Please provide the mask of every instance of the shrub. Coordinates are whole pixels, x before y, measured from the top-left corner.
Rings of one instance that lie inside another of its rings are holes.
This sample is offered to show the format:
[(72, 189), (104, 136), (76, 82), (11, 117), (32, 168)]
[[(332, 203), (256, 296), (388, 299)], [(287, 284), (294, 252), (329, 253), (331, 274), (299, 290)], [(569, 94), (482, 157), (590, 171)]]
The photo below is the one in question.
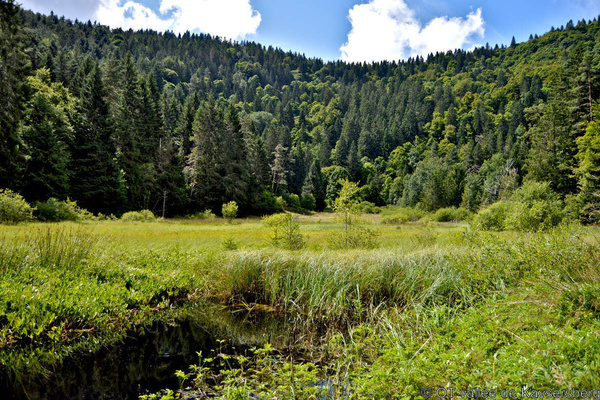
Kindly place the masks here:
[(528, 203), (516, 202), (512, 203), (506, 218), (505, 224), (506, 228), (521, 231), (533, 231), (544, 230), (557, 225), (563, 220), (563, 210), (559, 201), (545, 201), (539, 200)]
[(290, 193), (286, 200), (288, 207), (295, 211), (296, 211), (300, 210), (301, 206), (301, 204), (300, 199), (298, 195), (292, 193), (291, 195)]
[(502, 201), (495, 203), (484, 209), (479, 212), (474, 222), (476, 227), (483, 230), (487, 230), (500, 231), (505, 228), (505, 221), (509, 208), (509, 203)]
[(420, 210), (415, 209), (410, 207), (398, 207), (393, 214), (383, 217), (381, 222), (385, 224), (399, 224), (417, 221), (426, 215), (426, 213)]
[(455, 208), (451, 207), (452, 208), (444, 208), (438, 209), (435, 213), (432, 218), (434, 221), (441, 222), (447, 222), (454, 221), (455, 219)]
[(234, 251), (232, 250), (237, 250), (239, 247), (239, 243), (232, 238), (231, 237), (227, 237), (222, 243), (222, 248), (225, 250)]
[(449, 208), (444, 208), (437, 210), (435, 214), (432, 216), (432, 220), (438, 222), (452, 222), (465, 221), (469, 219), (470, 215), (469, 211), (463, 208), (456, 208), (453, 207)]
[(334, 234), (329, 237), (329, 246), (333, 249), (348, 249), (365, 248), (370, 249), (378, 247), (377, 238), (377, 232), (371, 229), (361, 226), (357, 226), (355, 225), (343, 235)]
[(277, 210), (283, 211), (286, 206), (287, 208), (287, 203), (282, 196), (279, 196), (275, 198), (275, 205)]
[(312, 193), (304, 193), (302, 197), (301, 202), (300, 204), (303, 209), (311, 211), (315, 210), (316, 205), (316, 201)]
[(77, 206), (77, 203), (68, 199), (65, 201), (61, 201), (55, 198), (50, 198), (44, 202), (37, 202), (36, 205), (38, 220), (46, 222), (71, 221), (94, 220), (98, 218), (88, 211)]
[(278, 247), (280, 245), (290, 250), (298, 250), (304, 247), (305, 243), (303, 235), (299, 232), (300, 228), (295, 216), (289, 213), (281, 213), (263, 218), (263, 224), (273, 230), (274, 235), (272, 239), (274, 244)]
[(154, 221), (156, 218), (153, 213), (149, 210), (142, 210), (140, 211), (134, 211), (128, 212), (122, 215), (121, 220), (129, 222), (147, 222)]
[(381, 212), (381, 208), (376, 206), (372, 203), (367, 201), (363, 201), (358, 205), (358, 209), (361, 213), (372, 214), (377, 214)]
[(550, 187), (549, 183), (545, 182), (531, 182), (531, 180), (515, 191), (511, 198), (512, 203), (506, 218), (505, 224), (507, 229), (512, 229), (520, 231), (534, 231), (541, 230), (556, 226), (562, 221), (564, 213), (562, 204), (557, 195)]
[(224, 204), (223, 203), (222, 212), (223, 217), (227, 219), (228, 223), (231, 223), (233, 219), (235, 219), (237, 215), (238, 211), (238, 206), (236, 202), (235, 201), (231, 201), (231, 202)]
[(202, 212), (198, 212), (192, 215), (190, 215), (186, 218), (197, 219), (215, 219), (216, 217), (216, 215), (209, 209), (207, 209)]
[(31, 220), (34, 209), (24, 200), (22, 196), (8, 189), (0, 190), (0, 223), (17, 223)]

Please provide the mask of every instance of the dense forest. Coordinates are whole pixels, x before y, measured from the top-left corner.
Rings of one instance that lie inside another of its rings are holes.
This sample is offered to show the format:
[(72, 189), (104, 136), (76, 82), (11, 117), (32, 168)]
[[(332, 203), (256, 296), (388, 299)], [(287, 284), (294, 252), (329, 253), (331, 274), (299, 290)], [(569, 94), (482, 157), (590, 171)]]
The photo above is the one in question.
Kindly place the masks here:
[(248, 42), (229, 42), (208, 35), (126, 31), (22, 10), (10, 0), (0, 0), (0, 186), (20, 193), (30, 202), (69, 198), (92, 212), (118, 215), (130, 210), (149, 209), (162, 216), (186, 215), (208, 209), (219, 212), (223, 203), (236, 200), (242, 213), (260, 215), (276, 210), (284, 200), (290, 209), (324, 210), (336, 198), (344, 178), (359, 183), (362, 200), (378, 205), (394, 204), (419, 207), (428, 211), (455, 206), (473, 211), (507, 197), (526, 181), (549, 182), (553, 190), (587, 222), (597, 222), (600, 205), (600, 47), (599, 20), (570, 22), (524, 43), (445, 52), (396, 62), (360, 64), (329, 62)]

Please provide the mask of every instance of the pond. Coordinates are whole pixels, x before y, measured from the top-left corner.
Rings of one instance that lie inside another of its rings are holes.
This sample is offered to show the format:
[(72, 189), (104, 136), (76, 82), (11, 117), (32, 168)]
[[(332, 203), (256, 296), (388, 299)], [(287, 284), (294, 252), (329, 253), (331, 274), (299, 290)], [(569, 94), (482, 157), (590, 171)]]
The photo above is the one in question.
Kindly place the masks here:
[(145, 329), (143, 333), (129, 336), (122, 342), (107, 346), (95, 353), (79, 354), (65, 360), (60, 367), (44, 376), (28, 377), (24, 383), (12, 387), (8, 382), (0, 382), (0, 391), (3, 399), (57, 400), (71, 399), (100, 400), (121, 400), (138, 399), (139, 394), (150, 393), (166, 388), (177, 389), (179, 384), (175, 374), (176, 370), (188, 371), (189, 366), (198, 363), (198, 351), (205, 355), (223, 345), (240, 349), (262, 345), (267, 342), (285, 341), (285, 322), (277, 318), (255, 318), (246, 313), (234, 313), (222, 307), (205, 304), (185, 313), (173, 323), (159, 322)]

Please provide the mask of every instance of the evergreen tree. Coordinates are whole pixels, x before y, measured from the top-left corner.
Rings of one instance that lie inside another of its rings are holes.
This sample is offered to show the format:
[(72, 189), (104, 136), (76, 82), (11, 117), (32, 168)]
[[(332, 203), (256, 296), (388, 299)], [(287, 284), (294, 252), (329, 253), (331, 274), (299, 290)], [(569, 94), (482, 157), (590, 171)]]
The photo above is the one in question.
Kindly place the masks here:
[(11, 188), (16, 189), (19, 185), (20, 165), (24, 159), (21, 139), (18, 133), (18, 129), (24, 107), (23, 100), (24, 79), (29, 63), (25, 50), (25, 41), (18, 15), (19, 11), (19, 6), (15, 4), (14, 0), (0, 0), (0, 188)]
[(105, 97), (105, 92), (99, 68), (95, 65), (84, 82), (78, 104), (78, 109), (80, 116), (75, 126), (75, 135), (72, 148), (71, 171), (71, 196), (78, 201), (79, 205), (93, 212), (116, 213), (125, 210), (125, 202), (124, 187), (119, 169), (116, 162), (117, 151), (114, 134), (114, 126)]
[(322, 173), (319, 159), (317, 158), (312, 163), (302, 189), (303, 196), (310, 193), (315, 199), (315, 208), (317, 211), (321, 211), (325, 208), (326, 188), (326, 184)]
[(75, 112), (75, 101), (61, 83), (51, 83), (51, 75), (49, 70), (45, 68), (37, 71), (34, 76), (27, 79), (31, 95), (26, 105), (26, 110), (21, 129), (21, 134), (25, 144), (27, 155), (27, 161), (24, 171), (23, 192), (26, 198), (31, 201), (45, 200), (51, 197), (66, 199), (69, 187), (69, 179), (67, 167), (70, 156), (68, 145), (72, 141), (73, 129), (69, 116)]

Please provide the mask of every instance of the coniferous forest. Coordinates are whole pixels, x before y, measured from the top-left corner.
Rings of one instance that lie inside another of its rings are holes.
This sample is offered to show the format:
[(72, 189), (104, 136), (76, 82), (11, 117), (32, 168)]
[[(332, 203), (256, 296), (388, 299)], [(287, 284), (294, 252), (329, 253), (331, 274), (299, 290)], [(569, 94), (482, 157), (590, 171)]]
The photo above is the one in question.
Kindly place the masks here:
[(488, 45), (392, 62), (357, 64), (325, 61), (250, 42), (232, 42), (202, 34), (122, 30), (23, 10), (12, 0), (0, 0), (0, 398), (5, 399), (287, 399), (600, 398), (600, 35), (600, 20), (571, 21), (507, 46)]
[(0, 186), (20, 193), (30, 202), (69, 198), (91, 212), (118, 215), (131, 210), (149, 209), (160, 215), (177, 216), (210, 209), (218, 213), (223, 202), (237, 201), (241, 214), (260, 215), (276, 210), (278, 196), (296, 208), (323, 210), (337, 197), (342, 177), (358, 183), (362, 200), (378, 205), (417, 206), (427, 211), (461, 206), (471, 211), (505, 198), (526, 181), (546, 182), (586, 222), (598, 221), (600, 151), (597, 101), (600, 95), (600, 28), (598, 20), (571, 22), (522, 43), (433, 54), (404, 61), (367, 64), (330, 63), (254, 43), (225, 41), (206, 35), (127, 31), (19, 10), (12, 1), (1, 2), (1, 103)]

